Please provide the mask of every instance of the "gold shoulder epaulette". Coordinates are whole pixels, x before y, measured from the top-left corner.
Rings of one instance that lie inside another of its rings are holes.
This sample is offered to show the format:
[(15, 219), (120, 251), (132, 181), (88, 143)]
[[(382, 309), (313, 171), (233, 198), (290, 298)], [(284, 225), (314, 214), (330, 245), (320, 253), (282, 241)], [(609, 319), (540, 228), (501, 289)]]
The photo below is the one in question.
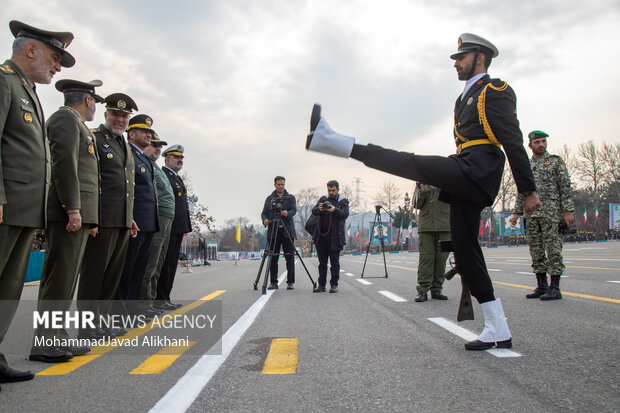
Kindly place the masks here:
[(99, 132), (99, 128), (90, 128), (90, 130), (92, 133)]
[(8, 64), (3, 64), (5, 65), (0, 65), (0, 71), (3, 73), (7, 74), (11, 74), (15, 73), (11, 66)]

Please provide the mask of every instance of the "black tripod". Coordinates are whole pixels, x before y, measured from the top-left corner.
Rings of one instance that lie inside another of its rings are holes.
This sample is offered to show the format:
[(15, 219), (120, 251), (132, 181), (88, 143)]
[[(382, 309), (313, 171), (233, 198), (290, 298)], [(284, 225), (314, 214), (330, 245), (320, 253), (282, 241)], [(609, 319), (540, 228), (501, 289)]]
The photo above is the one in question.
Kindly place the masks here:
[[(271, 257), (279, 256), (280, 251), (274, 251), (274, 249), (278, 232), (281, 222), (281, 217), (276, 210), (273, 220), (270, 223), (268, 229), (268, 239), (254, 285), (254, 290), (258, 289), (257, 287), (266, 258), (270, 258), (267, 263), (262, 289), (262, 294), (266, 294), (267, 284), (270, 275)], [(311, 276), (301, 256), (295, 247), (292, 239), (285, 225), (283, 223), (281, 227), (282, 228), (287, 239), (293, 247), (294, 253), (297, 255), (313, 285), (313, 289), (318, 286)], [(292, 254), (289, 253), (284, 253), (285, 257)]]
[[(381, 218), (381, 214), (380, 210), (383, 208), (386, 213), (393, 219), (395, 218), (386, 210), (380, 205), (375, 205), (376, 213), (374, 219), (372, 229), (376, 228), (376, 224), (378, 221), (380, 230), (379, 237), (382, 251), (385, 273), (385, 277), (365, 277), (368, 278), (388, 278), (388, 274), (386, 261), (385, 254), (384, 240), (382, 232), (383, 230), (383, 226)], [(361, 274), (361, 278), (364, 278), (364, 273), (371, 243), (369, 238), (369, 243), (366, 252), (363, 269)]]

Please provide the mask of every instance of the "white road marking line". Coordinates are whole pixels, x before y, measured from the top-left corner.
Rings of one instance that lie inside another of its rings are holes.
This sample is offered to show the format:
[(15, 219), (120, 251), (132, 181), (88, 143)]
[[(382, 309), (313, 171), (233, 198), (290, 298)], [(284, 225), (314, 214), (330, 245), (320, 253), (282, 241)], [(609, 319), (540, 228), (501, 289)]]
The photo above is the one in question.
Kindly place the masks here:
[(407, 261), (406, 263), (409, 264), (416, 264), (416, 262)]
[(397, 263), (401, 263), (401, 261), (398, 261), (396, 260), (391, 262)]
[(341, 269), (340, 272), (344, 272), (346, 271)]
[[(476, 340), (478, 336), (470, 331), (459, 326), (445, 319), (440, 317), (434, 318), (428, 318), (428, 320), (436, 324), (450, 332), (467, 341)], [(497, 357), (503, 358), (512, 357), (521, 357), (522, 355), (511, 350), (507, 349), (494, 349), (485, 350), (489, 353)]]
[(355, 280), (365, 285), (371, 285), (372, 283), (363, 279), (357, 279)]
[(396, 302), (406, 302), (407, 300), (403, 298), (388, 291), (378, 291), (379, 293), (392, 300)]
[(605, 282), (612, 283), (616, 283), (620, 284), (620, 281), (607, 281)]
[(529, 275), (533, 275), (533, 273), (529, 272), (517, 272), (514, 274), (520, 274)]
[(487, 268), (488, 271), (496, 272), (500, 272), (504, 270), (499, 269), (495, 269)]
[(354, 274), (346, 272), (345, 275), (350, 276), (354, 276)]
[[(185, 412), (192, 404), (230, 354), (245, 332), (252, 324), (275, 290), (269, 290), (266, 294), (261, 296), (226, 332), (221, 339), (222, 355), (203, 355), (177, 382), (158, 402), (150, 411), (150, 413), (169, 412)], [(285, 271), (280, 277), (279, 283), (287, 276)]]

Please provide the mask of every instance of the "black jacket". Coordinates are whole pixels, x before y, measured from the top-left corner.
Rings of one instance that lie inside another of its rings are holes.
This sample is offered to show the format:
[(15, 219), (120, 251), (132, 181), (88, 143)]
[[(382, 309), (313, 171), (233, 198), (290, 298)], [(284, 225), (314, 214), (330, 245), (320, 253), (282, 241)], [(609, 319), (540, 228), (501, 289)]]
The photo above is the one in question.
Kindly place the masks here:
[[(293, 218), (297, 211), (296, 206), (296, 200), (294, 195), (290, 194), (285, 190), (282, 198), (282, 210), (288, 211), (288, 216), (286, 217), (281, 216), (281, 222), (286, 228), (291, 238), (297, 239), (294, 222), (294, 218)], [(272, 201), (279, 198), (275, 190), (266, 198), (261, 215), (261, 220), (263, 223), (266, 219), (273, 221), (274, 213), (272, 207)], [(270, 225), (267, 235), (268, 239), (271, 234), (270, 230), (273, 225)]]
[[(345, 228), (345, 222), (349, 214), (349, 202), (347, 198), (338, 195), (337, 200), (332, 198), (322, 197), (312, 209), (312, 214), (318, 216), (317, 223), (313, 236), (313, 240), (318, 249), (320, 237), (331, 239), (331, 249), (337, 251), (341, 250), (346, 243)], [(319, 203), (324, 202), (327, 198), (334, 205), (335, 209), (332, 213), (319, 210)]]
[(182, 233), (188, 233), (192, 231), (191, 222), (189, 212), (187, 196), (187, 191), (182, 179), (169, 168), (165, 166), (162, 169), (168, 178), (175, 197), (175, 213), (172, 225), (171, 233), (177, 234)]
[(154, 178), (154, 168), (146, 156), (135, 148), (134, 146), (130, 145), (135, 164), (135, 197), (133, 209), (133, 217), (141, 232), (155, 232), (159, 231), (157, 199)]

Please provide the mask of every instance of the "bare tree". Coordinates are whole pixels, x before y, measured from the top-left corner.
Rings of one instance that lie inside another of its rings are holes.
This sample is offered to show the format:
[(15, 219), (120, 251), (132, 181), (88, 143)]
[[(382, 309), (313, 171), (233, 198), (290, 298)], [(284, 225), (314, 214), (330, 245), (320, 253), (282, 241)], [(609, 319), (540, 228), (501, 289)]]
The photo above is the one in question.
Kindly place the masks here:
[(593, 140), (590, 140), (578, 146), (578, 151), (577, 160), (573, 166), (582, 188), (592, 188), (594, 199), (597, 200), (598, 198), (600, 186), (604, 177), (605, 169), (605, 164), (602, 159), (601, 150), (595, 145)]
[(295, 195), (297, 206), (296, 222), (298, 230), (297, 235), (301, 238), (309, 239), (310, 235), (303, 229), (307, 221), (311, 214), (312, 209), (320, 197), (317, 187), (307, 188), (301, 190)]
[(382, 189), (376, 193), (373, 199), (376, 205), (381, 205), (387, 208), (388, 211), (392, 211), (394, 207), (401, 198), (400, 187), (393, 180), (388, 180), (383, 183)]
[[(215, 218), (208, 213), (208, 208), (203, 204), (199, 202), (192, 202), (193, 210), (190, 207), (190, 219), (193, 231), (202, 234), (209, 232), (213, 235), (217, 234), (214, 224), (215, 224)], [(181, 171), (180, 176), (186, 188), (189, 197), (191, 197), (193, 192), (193, 183), (191, 178), (185, 171)]]
[(614, 143), (608, 144), (603, 141), (601, 152), (601, 159), (604, 165), (604, 181), (607, 189), (613, 189), (613, 193), (609, 194), (612, 198), (620, 199), (620, 194), (618, 191), (620, 180), (620, 143)]
[(356, 198), (352, 187), (348, 185), (343, 185), (341, 188), (339, 193), (344, 197), (348, 199), (349, 203), (349, 207), (350, 213), (354, 213), (357, 212), (358, 207), (360, 203)]
[(510, 168), (506, 165), (504, 169), (501, 181), (498, 195), (495, 200), (493, 207), (495, 210), (499, 204), (501, 211), (507, 211), (511, 210), (514, 205), (516, 199), (517, 193), (517, 189)]

